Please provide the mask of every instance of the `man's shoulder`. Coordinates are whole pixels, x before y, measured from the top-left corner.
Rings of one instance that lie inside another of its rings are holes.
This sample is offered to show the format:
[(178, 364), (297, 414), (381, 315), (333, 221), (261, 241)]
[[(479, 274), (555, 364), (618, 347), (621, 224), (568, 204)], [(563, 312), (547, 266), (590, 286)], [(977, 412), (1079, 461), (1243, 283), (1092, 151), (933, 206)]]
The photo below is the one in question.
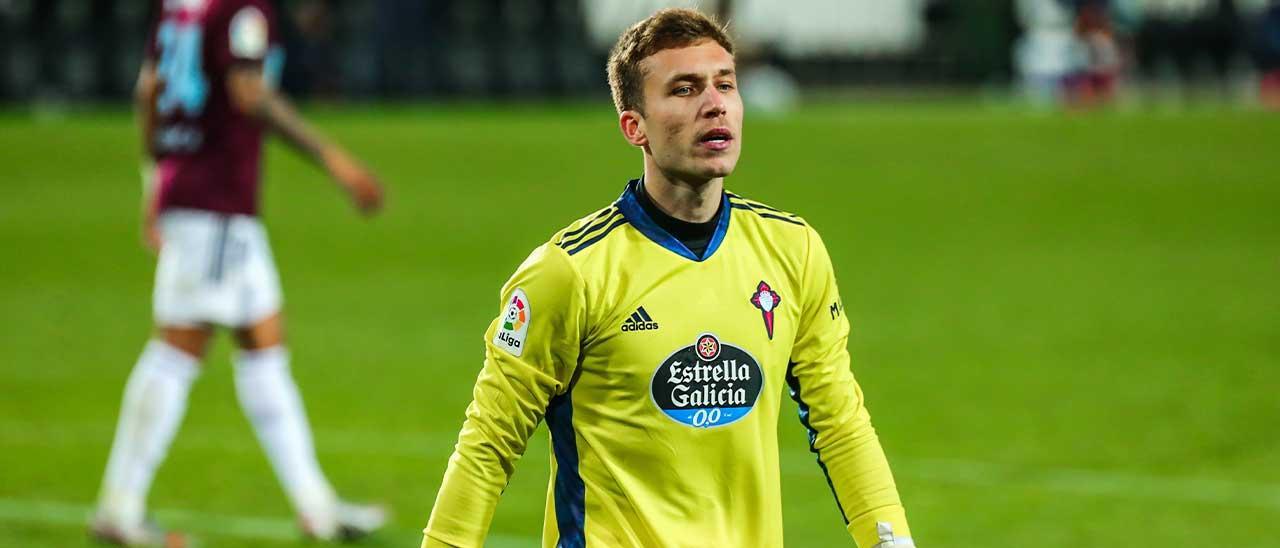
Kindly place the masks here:
[(789, 264), (804, 265), (814, 244), (821, 245), (821, 239), (817, 232), (806, 219), (794, 213), (730, 192), (725, 191), (734, 215), (733, 222), (737, 223), (745, 237), (753, 243), (753, 247), (761, 251), (776, 255)]
[(801, 216), (772, 206), (759, 201), (726, 191), (730, 206), (740, 218), (750, 223), (759, 225), (767, 231), (791, 235), (801, 235), (812, 230), (807, 221)]
[(620, 227), (628, 222), (617, 203), (617, 201), (605, 207), (597, 210), (574, 221), (555, 233), (547, 244), (558, 248), (569, 256), (576, 256), (603, 241)]
[(534, 249), (517, 270), (521, 272), (534, 273), (567, 281), (571, 278), (580, 278), (579, 265), (583, 256), (580, 252), (598, 243), (626, 221), (616, 202), (573, 221), (553, 234), (548, 241)]

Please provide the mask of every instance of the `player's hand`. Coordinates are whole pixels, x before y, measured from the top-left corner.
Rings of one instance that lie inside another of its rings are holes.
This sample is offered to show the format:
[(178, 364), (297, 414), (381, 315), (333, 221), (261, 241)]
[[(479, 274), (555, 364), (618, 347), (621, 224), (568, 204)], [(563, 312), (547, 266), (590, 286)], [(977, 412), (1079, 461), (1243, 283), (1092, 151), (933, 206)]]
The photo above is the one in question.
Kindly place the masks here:
[(144, 247), (154, 254), (158, 254), (162, 244), (162, 238), (156, 221), (153, 216), (148, 215), (143, 223), (141, 236)]
[(377, 180), (370, 172), (342, 150), (334, 148), (325, 152), (323, 159), (326, 170), (348, 192), (356, 206), (361, 212), (367, 215), (373, 214), (381, 208), (383, 200), (383, 191)]

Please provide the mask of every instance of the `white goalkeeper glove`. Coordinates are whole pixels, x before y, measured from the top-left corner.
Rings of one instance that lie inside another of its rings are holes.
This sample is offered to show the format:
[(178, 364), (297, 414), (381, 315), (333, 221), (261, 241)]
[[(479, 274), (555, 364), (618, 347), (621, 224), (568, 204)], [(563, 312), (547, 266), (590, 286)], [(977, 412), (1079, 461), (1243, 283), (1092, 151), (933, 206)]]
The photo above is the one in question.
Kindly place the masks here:
[(911, 537), (896, 537), (893, 532), (892, 524), (884, 522), (877, 522), (877, 533), (879, 542), (871, 548), (917, 548)]

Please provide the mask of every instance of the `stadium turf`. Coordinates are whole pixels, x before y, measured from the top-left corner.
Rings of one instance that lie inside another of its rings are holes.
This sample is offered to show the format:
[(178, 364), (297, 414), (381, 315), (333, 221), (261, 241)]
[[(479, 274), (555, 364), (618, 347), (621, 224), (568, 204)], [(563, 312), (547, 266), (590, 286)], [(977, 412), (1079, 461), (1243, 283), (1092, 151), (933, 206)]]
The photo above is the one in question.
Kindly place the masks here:
[[(818, 105), (781, 120), (748, 116), (742, 160), (729, 188), (805, 217), (825, 235), (853, 326), (854, 367), (896, 474), (915, 534), (924, 547), (1276, 546), (1280, 531), (1280, 117), (1223, 108), (1039, 115), (1012, 108), (958, 104)], [(424, 525), (482, 358), (481, 331), (498, 311), (497, 288), (530, 250), (567, 222), (611, 201), (640, 166), (639, 153), (623, 144), (607, 104), (589, 106), (455, 107), (312, 110), (316, 122), (367, 159), (390, 186), (386, 215), (363, 222), (319, 173), (276, 146), (269, 154), (264, 210), (285, 288), (293, 367), (307, 402), (323, 466), (346, 497), (389, 502), (397, 517), (369, 546), (415, 546)], [(125, 112), (94, 112), (38, 119), (13, 111), (0, 116), (0, 543), (17, 547), (87, 546), (83, 525), (104, 466), (124, 381), (148, 334), (152, 259), (138, 244), (136, 140)], [(235, 400), (224, 337), (193, 393), (189, 414), (150, 497), (159, 520), (196, 532), (205, 546), (288, 546), (300, 544), (284, 499)], [(790, 402), (784, 403), (781, 440), (786, 537), (791, 547), (851, 546)], [(540, 532), (548, 470), (546, 430), (538, 432), (493, 520), (491, 546), (534, 546)]]

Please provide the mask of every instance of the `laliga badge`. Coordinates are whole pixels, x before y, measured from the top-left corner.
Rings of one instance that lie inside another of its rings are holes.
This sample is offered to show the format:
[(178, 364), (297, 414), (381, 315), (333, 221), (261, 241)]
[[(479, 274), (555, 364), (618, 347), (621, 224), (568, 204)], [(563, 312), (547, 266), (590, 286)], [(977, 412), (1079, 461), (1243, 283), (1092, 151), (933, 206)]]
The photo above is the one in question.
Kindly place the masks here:
[(493, 341), (494, 345), (517, 357), (522, 355), (531, 317), (531, 311), (528, 298), (522, 289), (517, 287), (508, 303)]

